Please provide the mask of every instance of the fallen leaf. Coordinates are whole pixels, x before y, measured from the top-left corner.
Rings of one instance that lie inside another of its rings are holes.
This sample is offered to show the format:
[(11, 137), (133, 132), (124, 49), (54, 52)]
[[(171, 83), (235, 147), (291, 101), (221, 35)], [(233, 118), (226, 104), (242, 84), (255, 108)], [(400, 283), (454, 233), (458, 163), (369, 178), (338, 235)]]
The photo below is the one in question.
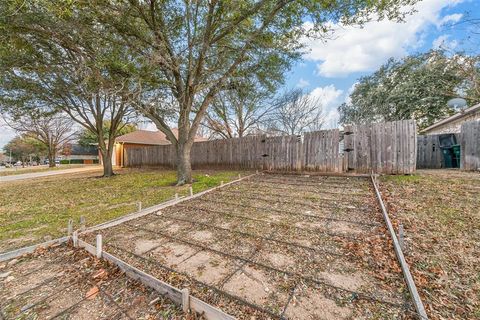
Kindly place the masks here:
[(86, 295), (86, 299), (91, 300), (93, 299), (98, 295), (99, 289), (97, 286), (95, 286), (91, 288), (87, 291)]

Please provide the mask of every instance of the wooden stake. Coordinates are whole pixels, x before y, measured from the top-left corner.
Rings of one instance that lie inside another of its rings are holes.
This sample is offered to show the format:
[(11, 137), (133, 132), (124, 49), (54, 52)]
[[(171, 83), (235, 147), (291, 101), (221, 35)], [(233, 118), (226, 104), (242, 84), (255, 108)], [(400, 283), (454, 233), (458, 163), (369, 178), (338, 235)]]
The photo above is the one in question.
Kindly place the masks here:
[(241, 179), (241, 174), (239, 172), (238, 177), (238, 179)]
[(260, 171), (256, 170), (256, 174), (260, 173), (258, 172)]
[(224, 182), (225, 181), (221, 181), (220, 184), (220, 186), (223, 186)]
[(193, 196), (193, 189), (191, 185), (189, 188), (189, 192), (190, 196)]
[(73, 229), (73, 220), (71, 219), (69, 219), (68, 222), (67, 230), (67, 234), (68, 236), (72, 235)]
[(190, 310), (190, 302), (189, 289), (187, 288), (185, 288), (181, 290), (182, 296), (182, 308), (183, 312), (188, 313)]
[(179, 200), (179, 196), (178, 193), (175, 193), (175, 200), (179, 201), (177, 200)]
[(101, 234), (97, 234), (96, 239), (96, 256), (97, 258), (101, 258), (102, 256), (102, 250), (103, 252), (102, 245), (102, 236)]
[(86, 228), (86, 220), (84, 216), (80, 216), (80, 223), (81, 229), (83, 232)]
[(140, 200), (137, 204), (138, 208), (138, 211), (141, 211), (142, 209), (142, 203)]
[(78, 247), (78, 232), (76, 231), (74, 231), (72, 236), (73, 244), (74, 247)]

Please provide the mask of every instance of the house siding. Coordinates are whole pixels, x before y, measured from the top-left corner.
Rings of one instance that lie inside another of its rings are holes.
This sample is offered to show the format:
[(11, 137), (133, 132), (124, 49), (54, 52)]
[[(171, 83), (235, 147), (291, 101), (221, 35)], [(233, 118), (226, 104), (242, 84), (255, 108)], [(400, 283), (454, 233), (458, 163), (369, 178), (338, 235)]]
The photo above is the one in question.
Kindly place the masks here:
[(461, 129), (461, 125), (466, 122), (474, 120), (480, 120), (480, 111), (477, 111), (477, 112), (470, 114), (458, 119), (449, 122), (438, 126), (422, 133), (430, 135), (433, 134), (456, 133), (460, 133)]

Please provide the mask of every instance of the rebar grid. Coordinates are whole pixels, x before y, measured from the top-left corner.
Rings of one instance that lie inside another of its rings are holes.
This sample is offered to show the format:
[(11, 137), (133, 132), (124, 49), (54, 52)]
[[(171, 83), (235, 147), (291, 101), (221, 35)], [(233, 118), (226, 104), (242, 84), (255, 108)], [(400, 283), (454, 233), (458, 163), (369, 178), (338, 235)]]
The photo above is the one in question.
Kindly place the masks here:
[[(303, 249), (308, 250), (339, 257), (344, 255), (335, 252), (324, 249), (317, 248), (313, 248), (292, 242), (286, 241), (264, 236), (252, 234), (240, 231), (231, 230), (227, 228), (218, 227), (186, 219), (178, 218), (171, 218), (174, 220), (181, 221), (193, 224), (201, 225), (215, 229), (225, 231), (231, 233), (235, 233), (251, 238), (264, 240), (285, 245)], [(128, 223), (124, 223), (127, 225), (148, 232), (152, 232), (152, 230), (148, 229), (143, 230), (142, 226), (152, 222), (153, 221), (148, 221), (136, 226), (134, 226)], [(157, 233), (166, 237), (171, 237), (178, 238), (165, 233), (160, 231), (156, 231)], [(153, 219), (161, 219), (163, 216), (157, 216)]]
[(253, 192), (245, 190), (225, 190), (217, 192), (217, 195), (234, 194), (238, 194), (247, 195), (248, 197), (255, 196), (259, 194), (263, 196), (271, 196), (271, 197), (284, 199), (284, 198), (300, 200), (309, 200), (307, 201), (293, 201), (287, 200), (290, 202), (296, 204), (307, 205), (305, 206), (314, 205), (315, 201), (330, 202), (336, 202), (334, 203), (343, 202), (348, 202), (352, 204), (352, 205), (365, 204), (361, 201), (354, 200), (348, 199), (341, 199), (317, 197), (313, 198), (304, 198), (306, 197), (300, 198), (299, 196), (293, 195), (274, 193), (266, 193), (262, 191), (265, 189), (260, 189), (262, 190)]
[[(292, 187), (288, 187), (289, 184), (282, 183), (282, 184), (266, 182), (257, 180), (246, 180), (241, 183), (245, 185), (255, 185), (263, 187), (267, 187), (273, 185), (274, 185), (276, 190), (281, 190), (291, 191), (296, 190)], [(308, 187), (304, 191), (312, 193), (316, 193), (318, 190), (318, 193), (325, 194), (340, 195), (344, 195), (344, 192), (337, 192), (329, 191), (329, 189), (345, 189), (344, 187), (340, 187), (333, 185), (328, 187), (328, 189), (322, 188), (323, 184), (319, 184), (321, 185)], [(355, 192), (348, 195), (359, 197), (367, 196), (371, 194), (367, 192)], [(317, 191), (310, 191), (315, 190)]]
[[(184, 243), (190, 246), (201, 248), (207, 251), (232, 259), (240, 260), (252, 265), (268, 270), (289, 276), (299, 278), (306, 282), (314, 283), (318, 285), (329, 287), (336, 290), (357, 295), (359, 298), (392, 306), (393, 307), (401, 308), (403, 305), (388, 301), (365, 294), (343, 288), (314, 278), (310, 276), (305, 276), (301, 274), (280, 269), (246, 258), (235, 255), (211, 248), (207, 246), (183, 239), (178, 238), (164, 233), (146, 228), (139, 227), (126, 223), (126, 226), (134, 230), (147, 232), (148, 233), (160, 235), (166, 238), (179, 242)], [(123, 249), (121, 250), (136, 256), (136, 254)]]
[[(260, 206), (256, 206), (249, 204), (244, 204), (235, 202), (227, 201), (221, 201), (213, 199), (208, 198), (208, 199), (197, 198), (197, 199), (191, 201), (191, 203), (195, 201), (201, 201), (206, 203), (221, 204), (233, 206), (241, 207), (249, 209), (264, 210), (268, 210), (273, 212), (277, 212), (283, 214), (302, 215), (308, 217), (315, 218), (320, 216), (312, 214), (301, 213), (285, 210), (275, 208), (267, 207), (267, 208)], [(342, 221), (349, 222), (355, 222), (351, 220), (342, 219)], [(367, 224), (367, 222), (360, 222), (363, 224)], [(318, 208), (316, 210), (320, 209), (322, 208)]]
[[(291, 201), (289, 200), (288, 204), (293, 204), (318, 210), (319, 209), (332, 209), (337, 208), (348, 209), (348, 206), (342, 206), (338, 204), (324, 205), (326, 204), (322, 203), (315, 205), (311, 203), (307, 203), (300, 201)], [(257, 201), (270, 202), (275, 199), (266, 198), (268, 197), (255, 196), (251, 196), (242, 194), (241, 198), (244, 199)], [(283, 197), (277, 197), (277, 201), (281, 203), (285, 203), (285, 201), (281, 201)], [(369, 206), (365, 208), (372, 209), (374, 209), (373, 208)], [(200, 198), (195, 199), (200, 201)], [(332, 199), (330, 199), (330, 201), (335, 201)], [(329, 200), (324, 200), (327, 201)]]
[(162, 264), (156, 260), (149, 257), (145, 257), (130, 251), (124, 249), (112, 244), (106, 243), (107, 246), (112, 248), (117, 251), (122, 252), (133, 257), (138, 259), (144, 262), (152, 264), (159, 268), (169, 272), (175, 273), (183, 276), (192, 282), (202, 287), (209, 289), (222, 296), (258, 311), (259, 311), (275, 318), (284, 320), (285, 319), (267, 309), (263, 308), (244, 299), (238, 296), (231, 294), (212, 285), (210, 285), (193, 277), (187, 273), (176, 270)]
[[(187, 209), (198, 210), (213, 214), (229, 216), (248, 220), (261, 222), (279, 226), (297, 229), (305, 231), (315, 231), (314, 229), (304, 228), (292, 225), (287, 225), (279, 223), (272, 221), (265, 220), (237, 214), (227, 213), (223, 211), (210, 209), (202, 207), (197, 207), (191, 206), (187, 204), (180, 204), (176, 207)], [(324, 216), (311, 215), (307, 214), (299, 213), (287, 212), (286, 214), (294, 216), (301, 216), (310, 218), (314, 218), (320, 220), (343, 222), (350, 224), (358, 225), (364, 227), (373, 227), (380, 226), (380, 224), (370, 223), (363, 223), (355, 221), (330, 217)]]

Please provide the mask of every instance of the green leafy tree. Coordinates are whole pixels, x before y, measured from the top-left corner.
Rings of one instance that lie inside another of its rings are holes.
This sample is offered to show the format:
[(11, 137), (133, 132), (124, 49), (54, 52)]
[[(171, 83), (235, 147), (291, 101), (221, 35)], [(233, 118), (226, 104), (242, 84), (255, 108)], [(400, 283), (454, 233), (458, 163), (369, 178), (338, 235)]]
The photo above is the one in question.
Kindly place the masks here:
[(456, 112), (447, 106), (448, 100), (462, 94), (473, 104), (480, 97), (475, 93), (478, 86), (478, 78), (468, 78), (464, 69), (468, 67), (462, 62), (467, 61), (459, 55), (449, 57), (442, 51), (437, 50), (410, 56), (400, 60), (391, 59), (371, 75), (360, 78), (350, 96), (350, 101), (341, 105), (339, 109), (341, 123), (363, 123), (381, 121), (390, 121), (406, 119), (415, 119), (419, 128), (425, 128), (437, 120)]
[[(98, 139), (96, 134), (94, 134), (89, 130), (84, 129), (78, 136), (78, 140), (79, 144), (83, 146), (87, 146), (98, 143)], [(112, 135), (114, 138), (137, 130), (137, 126), (134, 124), (122, 124), (119, 129), (116, 130), (114, 135)], [(110, 135), (110, 122), (105, 120), (103, 129), (104, 135), (104, 139), (107, 140)]]
[(21, 161), (23, 166), (32, 159), (38, 159), (46, 155), (48, 152), (47, 148), (44, 143), (42, 143), (35, 139), (26, 135), (22, 135), (14, 138), (7, 144), (3, 147), (5, 154), (9, 156), (11, 152), (12, 157), (12, 161)]
[[(155, 123), (158, 129), (165, 133), (177, 150), (177, 184), (192, 182), (190, 155), (195, 136), (209, 108), (221, 91), (232, 86), (246, 77), (252, 78), (266, 86), (274, 87), (283, 81), (283, 74), (293, 61), (300, 58), (302, 47), (302, 36), (324, 36), (329, 29), (330, 21), (340, 22), (344, 25), (361, 24), (373, 17), (394, 19), (403, 18), (402, 8), (415, 2), (415, 0), (369, 1), (363, 0), (341, 1), (315, 0), (200, 0), (196, 1), (154, 0), (145, 1), (132, 0), (128, 1), (98, 1), (96, 5), (99, 23), (107, 25), (118, 33), (140, 66), (155, 73), (151, 77), (143, 79), (141, 99), (136, 108)], [(178, 137), (173, 134), (171, 123), (178, 127)], [(305, 21), (311, 22), (313, 28), (306, 30)]]
[[(118, 45), (114, 34), (95, 21), (94, 3), (87, 1), (67, 1), (39, 0), (27, 1), (7, 0), (0, 2), (0, 79), (0, 107), (2, 111), (16, 117), (28, 112), (47, 113), (63, 112), (78, 124), (97, 138), (98, 147), (102, 155), (105, 176), (113, 175), (111, 160), (113, 150), (114, 138), (126, 123), (130, 121), (132, 114), (132, 102), (135, 98), (135, 84), (131, 66), (135, 62), (131, 60), (124, 46)], [(104, 132), (107, 122), (109, 130)]]
[(56, 167), (55, 159), (57, 154), (64, 144), (68, 143), (77, 133), (72, 129), (74, 121), (64, 115), (58, 114), (49, 115), (23, 114), (12, 119), (6, 120), (7, 124), (15, 130), (24, 134), (24, 136), (38, 141), (47, 151), (50, 167)]

